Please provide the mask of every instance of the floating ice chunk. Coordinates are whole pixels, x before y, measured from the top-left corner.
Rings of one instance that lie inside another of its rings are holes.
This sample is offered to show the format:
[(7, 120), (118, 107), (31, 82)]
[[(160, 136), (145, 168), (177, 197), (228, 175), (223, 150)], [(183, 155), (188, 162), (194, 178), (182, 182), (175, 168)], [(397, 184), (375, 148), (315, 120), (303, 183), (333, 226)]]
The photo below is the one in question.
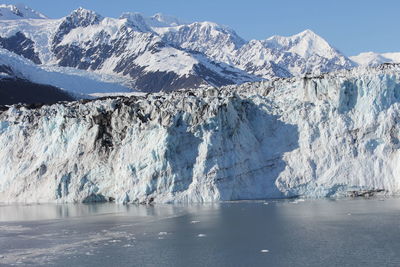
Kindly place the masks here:
[(268, 249), (265, 249), (261, 250), (261, 253), (268, 253), (270, 251)]
[(293, 201), (289, 203), (295, 204), (299, 204), (298, 203), (306, 201), (303, 199), (296, 199)]
[(269, 203), (267, 202), (262, 203), (265, 205), (269, 205)]
[(159, 232), (158, 234), (159, 236), (163, 236), (169, 234), (166, 232)]
[(198, 234), (198, 237), (206, 237), (206, 235), (204, 234)]
[(196, 224), (201, 222), (199, 221), (194, 220), (190, 222), (192, 224)]

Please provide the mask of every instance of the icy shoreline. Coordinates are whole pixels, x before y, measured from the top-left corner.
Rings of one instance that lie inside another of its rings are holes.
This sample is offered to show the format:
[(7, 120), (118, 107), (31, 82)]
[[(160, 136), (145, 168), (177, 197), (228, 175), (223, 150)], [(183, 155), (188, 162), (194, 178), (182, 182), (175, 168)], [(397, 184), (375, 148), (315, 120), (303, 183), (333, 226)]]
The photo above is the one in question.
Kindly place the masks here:
[(396, 65), (383, 65), (376, 68), (360, 68), (313, 77), (284, 79), (213, 89), (191, 90), (126, 97), (110, 97), (97, 100), (63, 103), (35, 108), (13, 106), (0, 113), (0, 202), (89, 202), (114, 200), (119, 203), (207, 202), (244, 199), (281, 198), (294, 196), (315, 197), (340, 196), (350, 191), (383, 190), (389, 194), (397, 194), (400, 190), (399, 178), (400, 168), (399, 139), (400, 67)]

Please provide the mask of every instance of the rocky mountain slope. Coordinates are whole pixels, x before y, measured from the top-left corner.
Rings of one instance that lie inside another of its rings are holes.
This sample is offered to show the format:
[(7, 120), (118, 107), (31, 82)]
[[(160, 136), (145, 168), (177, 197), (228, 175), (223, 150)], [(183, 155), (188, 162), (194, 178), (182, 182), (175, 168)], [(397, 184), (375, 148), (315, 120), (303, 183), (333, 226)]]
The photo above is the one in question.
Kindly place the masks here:
[(400, 166), (400, 65), (384, 65), (376, 68), (361, 68), (340, 71), (315, 77), (293, 78), (232, 86), (151, 94), (144, 96), (120, 97), (59, 104), (32, 109), (24, 106), (1, 107), (0, 119), (0, 202), (46, 202), (50, 201), (69, 202), (111, 201), (124, 202), (194, 202), (298, 196), (312, 197), (339, 196), (362, 190), (382, 190), (392, 194), (400, 192), (398, 175)]

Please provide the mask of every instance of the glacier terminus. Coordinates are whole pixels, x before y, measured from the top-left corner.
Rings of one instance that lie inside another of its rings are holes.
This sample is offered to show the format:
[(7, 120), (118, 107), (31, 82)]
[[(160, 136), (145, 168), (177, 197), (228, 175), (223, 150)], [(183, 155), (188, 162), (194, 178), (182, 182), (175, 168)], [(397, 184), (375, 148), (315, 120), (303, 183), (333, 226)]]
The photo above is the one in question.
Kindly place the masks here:
[(109, 97), (39, 106), (31, 105), (15, 105), (2, 108), (0, 119), (0, 202), (81, 202), (114, 201), (125, 203), (211, 202), (215, 201), (290, 197), (294, 196), (315, 197), (343, 196), (353, 191), (376, 190), (394, 194), (399, 192), (400, 186), (397, 175), (400, 170), (399, 138), (400, 66), (390, 64), (377, 67), (362, 67), (315, 76), (281, 79), (216, 88), (212, 87), (195, 90), (183, 90), (125, 97)]

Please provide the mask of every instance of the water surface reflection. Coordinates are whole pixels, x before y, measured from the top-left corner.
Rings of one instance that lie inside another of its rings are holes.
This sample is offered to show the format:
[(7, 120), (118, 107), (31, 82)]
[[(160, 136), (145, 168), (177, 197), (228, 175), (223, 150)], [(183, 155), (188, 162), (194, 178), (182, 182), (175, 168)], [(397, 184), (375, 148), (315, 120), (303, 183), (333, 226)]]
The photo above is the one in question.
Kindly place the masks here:
[(400, 244), (398, 240), (400, 229), (400, 199), (327, 200), (292, 200), (189, 205), (157, 205), (153, 206), (104, 204), (86, 205), (0, 205), (0, 264), (72, 266), (76, 265), (95, 266), (121, 265), (136, 266), (266, 266), (288, 266), (295, 265), (318, 266), (352, 265), (379, 266), (400, 266)]

